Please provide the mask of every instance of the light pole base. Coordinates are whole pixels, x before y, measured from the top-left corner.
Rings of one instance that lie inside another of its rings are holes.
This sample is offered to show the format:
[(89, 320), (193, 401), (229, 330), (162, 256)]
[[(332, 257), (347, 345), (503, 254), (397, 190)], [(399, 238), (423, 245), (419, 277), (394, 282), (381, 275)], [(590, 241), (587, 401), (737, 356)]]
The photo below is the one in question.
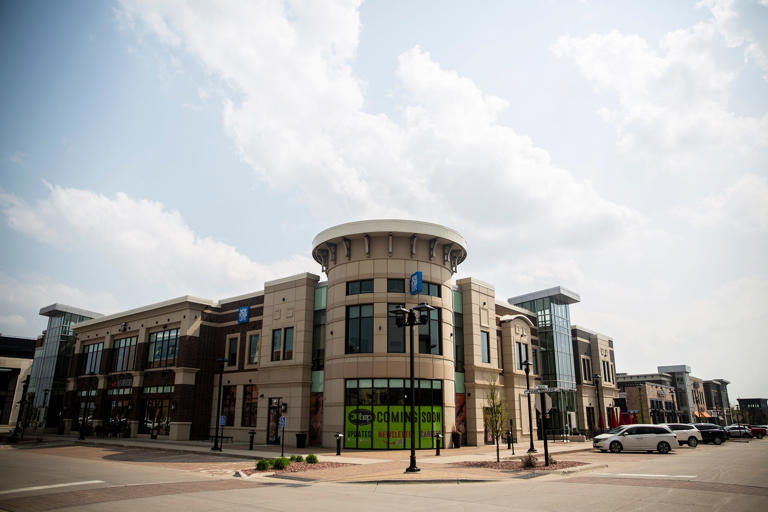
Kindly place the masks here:
[(537, 450), (535, 448), (531, 448), (527, 450), (527, 453), (537, 453)]
[(420, 472), (420, 468), (414, 466), (410, 466), (404, 471), (407, 473), (415, 473)]

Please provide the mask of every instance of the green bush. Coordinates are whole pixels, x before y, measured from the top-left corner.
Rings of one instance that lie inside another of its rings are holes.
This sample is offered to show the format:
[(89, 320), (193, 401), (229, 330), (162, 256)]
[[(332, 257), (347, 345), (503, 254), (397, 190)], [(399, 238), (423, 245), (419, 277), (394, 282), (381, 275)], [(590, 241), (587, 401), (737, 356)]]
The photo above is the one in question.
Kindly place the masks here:
[(290, 465), (291, 461), (287, 458), (283, 457), (280, 457), (274, 461), (273, 468), (277, 470), (282, 470), (286, 468)]
[(554, 457), (550, 455), (548, 458), (549, 462), (550, 465), (554, 465), (558, 463), (557, 462)]
[(521, 458), (521, 461), (524, 468), (531, 468), (535, 467), (538, 461), (537, 457), (533, 454), (529, 454)]
[(256, 469), (260, 471), (265, 471), (269, 469), (271, 465), (270, 460), (268, 459), (262, 459), (258, 461), (256, 465)]
[(304, 459), (302, 455), (296, 455), (295, 458), (295, 462), (304, 462)]
[(316, 464), (318, 461), (318, 457), (314, 454), (309, 454), (306, 458), (306, 462), (309, 464)]
[(291, 455), (289, 460), (292, 462), (296, 462), (297, 460), (297, 456), (295, 455)]

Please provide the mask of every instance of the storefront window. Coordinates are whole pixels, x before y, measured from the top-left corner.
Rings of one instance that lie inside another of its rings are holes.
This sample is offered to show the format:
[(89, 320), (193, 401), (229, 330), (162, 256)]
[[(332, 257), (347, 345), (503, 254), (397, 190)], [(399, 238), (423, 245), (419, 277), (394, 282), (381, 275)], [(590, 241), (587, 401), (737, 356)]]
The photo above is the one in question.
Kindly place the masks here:
[(225, 416), (225, 426), (234, 426), (235, 422), (236, 387), (237, 386), (223, 386), (222, 412), (222, 416)]
[(256, 427), (258, 403), (258, 390), (256, 385), (245, 385), (243, 388), (244, 393), (243, 397), (242, 420), (242, 427)]

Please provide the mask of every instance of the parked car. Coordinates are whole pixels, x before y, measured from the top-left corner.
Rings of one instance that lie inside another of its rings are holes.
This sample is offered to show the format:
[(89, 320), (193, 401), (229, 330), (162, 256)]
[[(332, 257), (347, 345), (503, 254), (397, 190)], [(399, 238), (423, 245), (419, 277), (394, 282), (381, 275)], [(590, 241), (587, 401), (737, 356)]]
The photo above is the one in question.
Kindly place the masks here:
[(750, 425), (747, 427), (751, 430), (752, 435), (758, 439), (763, 439), (768, 433), (768, 431), (765, 426), (761, 425)]
[(701, 432), (696, 427), (691, 424), (684, 424), (675, 423), (671, 424), (663, 424), (677, 435), (678, 442), (681, 446), (685, 444), (694, 449), (703, 440)]
[(657, 451), (662, 454), (668, 453), (675, 447), (679, 446), (677, 435), (665, 426), (648, 424), (635, 424), (618, 427), (606, 433), (595, 436), (593, 440), (593, 446), (603, 452), (610, 450), (614, 454), (625, 450), (630, 451)]
[(750, 439), (754, 437), (751, 431), (748, 426), (744, 425), (731, 425), (724, 428), (730, 437), (735, 438), (750, 438)]
[(692, 425), (697, 428), (701, 433), (703, 442), (707, 443), (711, 442), (716, 445), (720, 445), (728, 439), (728, 433), (719, 425), (708, 423), (696, 423)]

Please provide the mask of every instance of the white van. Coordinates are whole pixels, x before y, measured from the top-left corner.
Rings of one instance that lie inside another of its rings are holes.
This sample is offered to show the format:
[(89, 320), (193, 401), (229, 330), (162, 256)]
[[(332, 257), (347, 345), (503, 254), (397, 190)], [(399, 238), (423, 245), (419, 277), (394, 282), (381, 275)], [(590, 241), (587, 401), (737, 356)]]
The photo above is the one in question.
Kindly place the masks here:
[(667, 426), (648, 424), (632, 424), (618, 427), (606, 433), (594, 437), (593, 446), (603, 452), (610, 451), (615, 454), (625, 450), (630, 451), (657, 451), (662, 454), (669, 453), (673, 448), (678, 446), (677, 436)]

